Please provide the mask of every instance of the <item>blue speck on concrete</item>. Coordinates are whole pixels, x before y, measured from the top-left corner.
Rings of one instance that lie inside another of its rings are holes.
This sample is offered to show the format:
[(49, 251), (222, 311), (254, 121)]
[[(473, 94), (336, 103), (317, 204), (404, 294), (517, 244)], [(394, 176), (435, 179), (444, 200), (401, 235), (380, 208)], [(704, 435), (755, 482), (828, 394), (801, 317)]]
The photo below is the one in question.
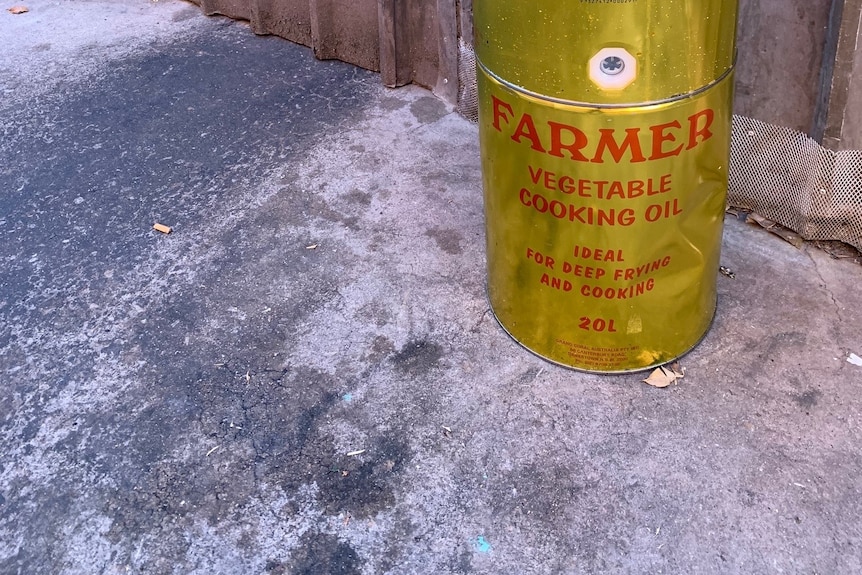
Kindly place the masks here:
[(343, 401), (347, 402), (351, 402), (353, 398), (353, 397), (351, 393), (347, 393), (343, 395)]
[(479, 536), (476, 541), (475, 545), (479, 552), (484, 553), (490, 553), (493, 548), (491, 544), (482, 536)]

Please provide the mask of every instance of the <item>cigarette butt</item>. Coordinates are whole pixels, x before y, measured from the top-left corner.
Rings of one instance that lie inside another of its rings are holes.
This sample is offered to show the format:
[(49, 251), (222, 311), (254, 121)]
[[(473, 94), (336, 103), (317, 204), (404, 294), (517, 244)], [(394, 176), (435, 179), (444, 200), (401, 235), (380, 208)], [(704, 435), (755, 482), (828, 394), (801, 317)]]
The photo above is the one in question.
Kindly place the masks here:
[(153, 224), (153, 229), (162, 233), (167, 234), (171, 233), (172, 232), (172, 228), (168, 226), (158, 223)]

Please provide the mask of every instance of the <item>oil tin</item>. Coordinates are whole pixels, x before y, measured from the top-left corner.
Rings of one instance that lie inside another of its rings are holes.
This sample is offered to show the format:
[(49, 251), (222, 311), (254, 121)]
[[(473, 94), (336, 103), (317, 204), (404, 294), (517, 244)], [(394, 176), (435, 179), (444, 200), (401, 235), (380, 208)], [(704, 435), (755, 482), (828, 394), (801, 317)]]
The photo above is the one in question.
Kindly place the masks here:
[(520, 344), (550, 361), (575, 369), (606, 373), (636, 371), (671, 362), (694, 347), (707, 332), (715, 312), (717, 280), (729, 160), (737, 5), (734, 0), (549, 0), (506, 2), (476, 0), (474, 8), (487, 240), (488, 290), (492, 310), (502, 327)]

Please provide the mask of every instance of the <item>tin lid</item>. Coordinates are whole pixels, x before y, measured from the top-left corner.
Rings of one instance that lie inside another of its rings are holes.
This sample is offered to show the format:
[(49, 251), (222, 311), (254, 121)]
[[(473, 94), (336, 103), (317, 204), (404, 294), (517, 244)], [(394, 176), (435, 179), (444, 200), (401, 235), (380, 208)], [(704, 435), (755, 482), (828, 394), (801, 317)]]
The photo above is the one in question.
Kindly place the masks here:
[(541, 97), (566, 102), (618, 106), (659, 102), (698, 92), (720, 79), (732, 69), (735, 56), (735, 41), (738, 0), (475, 0), (474, 9), (476, 55), (480, 65), (503, 82)]

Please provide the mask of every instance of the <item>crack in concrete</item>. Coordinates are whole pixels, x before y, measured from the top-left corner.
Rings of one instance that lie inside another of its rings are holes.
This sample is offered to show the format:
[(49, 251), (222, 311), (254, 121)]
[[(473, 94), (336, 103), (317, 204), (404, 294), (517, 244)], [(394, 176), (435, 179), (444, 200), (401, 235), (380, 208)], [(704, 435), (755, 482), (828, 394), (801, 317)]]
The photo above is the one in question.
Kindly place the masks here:
[[(811, 262), (818, 277), (821, 287), (828, 295), (832, 304), (836, 322), (832, 325), (833, 335), (837, 342), (841, 340), (840, 328), (844, 321), (841, 313), (842, 307), (840, 303), (835, 296), (833, 290), (830, 288), (829, 283), (824, 276), (816, 257), (812, 254), (811, 250), (816, 249), (806, 244), (804, 252)], [(840, 349), (845, 356), (849, 353), (848, 348), (842, 347)]]

